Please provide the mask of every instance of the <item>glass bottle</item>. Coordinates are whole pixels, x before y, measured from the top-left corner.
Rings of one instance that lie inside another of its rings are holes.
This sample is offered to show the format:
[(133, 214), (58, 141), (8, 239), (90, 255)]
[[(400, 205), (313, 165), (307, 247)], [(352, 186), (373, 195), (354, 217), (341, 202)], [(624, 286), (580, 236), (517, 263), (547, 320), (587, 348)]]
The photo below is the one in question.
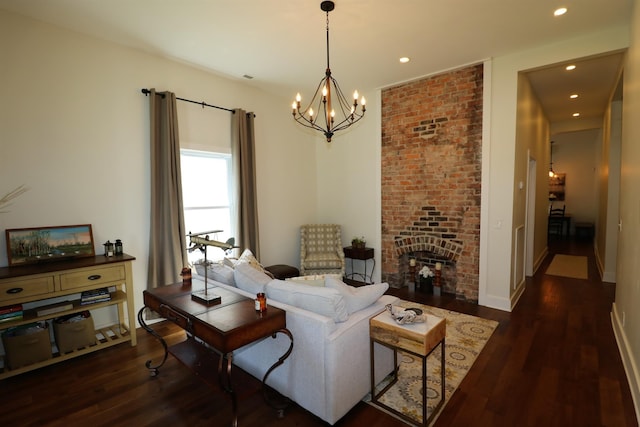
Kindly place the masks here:
[(123, 245), (121, 240), (119, 239), (117, 239), (115, 243), (115, 255), (123, 255)]
[(255, 300), (255, 310), (258, 312), (262, 313), (266, 312), (267, 308), (266, 301), (266, 297), (265, 293), (262, 292), (257, 294), (257, 296)]

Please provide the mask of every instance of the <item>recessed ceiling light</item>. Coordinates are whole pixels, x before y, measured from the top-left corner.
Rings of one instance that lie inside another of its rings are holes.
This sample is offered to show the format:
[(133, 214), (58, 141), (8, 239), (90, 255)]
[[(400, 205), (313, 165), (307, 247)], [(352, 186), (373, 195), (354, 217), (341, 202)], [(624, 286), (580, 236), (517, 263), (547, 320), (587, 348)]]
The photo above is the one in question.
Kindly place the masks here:
[(579, 95), (577, 94), (571, 94), (570, 97), (571, 99), (575, 99), (579, 97)]
[(570, 65), (569, 65), (564, 68), (568, 71), (571, 71), (576, 69), (576, 65), (572, 65), (574, 64)]
[(408, 57), (402, 57), (399, 59), (400, 63), (408, 63), (410, 60), (410, 58)]
[(567, 12), (567, 8), (566, 7), (562, 7), (557, 9), (554, 11), (554, 16), (559, 16), (563, 15)]
[(580, 113), (578, 112), (574, 113), (573, 112), (573, 117), (579, 117), (580, 115)]

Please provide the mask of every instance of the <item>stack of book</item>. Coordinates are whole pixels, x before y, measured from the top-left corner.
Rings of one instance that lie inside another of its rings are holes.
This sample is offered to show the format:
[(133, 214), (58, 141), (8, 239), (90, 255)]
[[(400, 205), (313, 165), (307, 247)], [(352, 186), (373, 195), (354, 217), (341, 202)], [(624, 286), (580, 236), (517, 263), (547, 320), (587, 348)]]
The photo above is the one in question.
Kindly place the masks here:
[(15, 304), (15, 305), (0, 307), (0, 323), (23, 319), (23, 309), (22, 304)]
[(81, 292), (81, 297), (80, 304), (82, 305), (86, 305), (100, 302), (111, 301), (111, 295), (107, 287), (86, 291)]

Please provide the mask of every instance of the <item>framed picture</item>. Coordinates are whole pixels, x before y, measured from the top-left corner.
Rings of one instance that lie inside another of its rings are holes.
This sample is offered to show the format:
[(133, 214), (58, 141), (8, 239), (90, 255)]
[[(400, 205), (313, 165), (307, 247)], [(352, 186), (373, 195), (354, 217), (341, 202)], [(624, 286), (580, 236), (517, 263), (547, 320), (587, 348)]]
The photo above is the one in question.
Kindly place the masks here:
[(60, 226), (14, 229), (6, 229), (6, 237), (8, 264), (12, 266), (30, 264), (47, 261), (52, 261), (73, 258), (95, 256), (91, 224), (82, 225)]
[(549, 200), (553, 202), (554, 201), (565, 201), (565, 191), (566, 173), (559, 173), (549, 178)]

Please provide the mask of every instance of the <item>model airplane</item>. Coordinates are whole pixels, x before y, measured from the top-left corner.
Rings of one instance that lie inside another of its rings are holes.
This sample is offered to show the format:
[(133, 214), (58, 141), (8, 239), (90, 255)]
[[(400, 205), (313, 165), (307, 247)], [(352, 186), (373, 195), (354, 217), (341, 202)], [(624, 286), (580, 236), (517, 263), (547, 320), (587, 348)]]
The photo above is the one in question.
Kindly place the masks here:
[(220, 302), (220, 297), (217, 295), (209, 293), (207, 284), (208, 280), (208, 275), (207, 246), (213, 246), (222, 249), (227, 253), (237, 246), (234, 246), (235, 240), (233, 237), (224, 242), (209, 239), (209, 234), (220, 233), (224, 230), (215, 230), (211, 231), (187, 234), (190, 240), (190, 246), (187, 251), (192, 252), (197, 249), (201, 250), (204, 254), (205, 287), (203, 291), (192, 291), (192, 298), (201, 301), (208, 305), (215, 304)]

